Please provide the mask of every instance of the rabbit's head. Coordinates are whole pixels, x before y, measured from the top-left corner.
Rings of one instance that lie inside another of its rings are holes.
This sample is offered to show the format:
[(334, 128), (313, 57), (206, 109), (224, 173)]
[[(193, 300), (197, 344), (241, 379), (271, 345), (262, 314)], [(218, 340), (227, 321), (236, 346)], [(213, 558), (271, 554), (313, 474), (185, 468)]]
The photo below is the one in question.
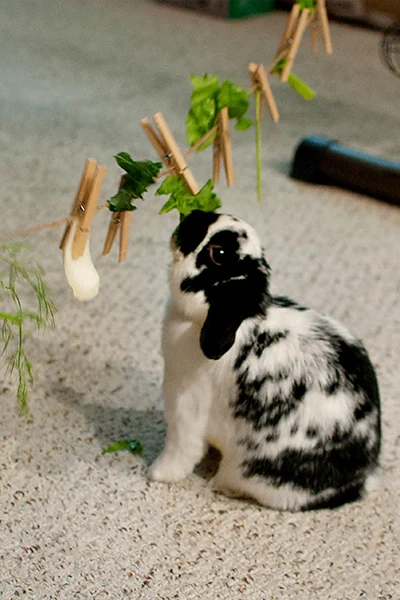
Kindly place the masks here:
[(175, 308), (185, 318), (199, 324), (201, 328), (200, 344), (204, 354), (211, 359), (218, 359), (231, 348), (235, 340), (236, 332), (244, 319), (264, 315), (270, 299), (268, 288), (269, 267), (265, 259), (260, 242), (253, 228), (243, 221), (231, 216), (204, 212), (195, 210), (183, 220), (171, 238), (171, 245), (173, 260), (170, 271), (170, 279), (172, 302)]

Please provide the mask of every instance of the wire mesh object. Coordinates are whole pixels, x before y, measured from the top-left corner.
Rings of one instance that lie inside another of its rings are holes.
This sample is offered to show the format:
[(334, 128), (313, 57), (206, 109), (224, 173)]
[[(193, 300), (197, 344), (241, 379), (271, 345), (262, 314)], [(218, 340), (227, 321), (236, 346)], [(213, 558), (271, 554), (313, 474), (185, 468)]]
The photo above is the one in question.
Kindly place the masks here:
[(393, 25), (385, 32), (380, 44), (381, 54), (386, 65), (392, 73), (400, 77), (400, 21), (399, 21)]

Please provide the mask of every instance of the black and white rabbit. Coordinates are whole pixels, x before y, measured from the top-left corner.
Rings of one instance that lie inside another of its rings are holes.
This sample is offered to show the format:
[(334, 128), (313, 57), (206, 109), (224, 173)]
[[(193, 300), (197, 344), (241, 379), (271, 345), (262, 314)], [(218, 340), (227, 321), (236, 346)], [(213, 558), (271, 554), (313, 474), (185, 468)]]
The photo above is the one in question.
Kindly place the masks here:
[(171, 241), (173, 259), (170, 271), (171, 294), (163, 328), (163, 353), (165, 364), (163, 391), (168, 430), (164, 450), (150, 468), (149, 477), (154, 480), (173, 482), (188, 476), (211, 444), (223, 454), (219, 469), (212, 481), (213, 488), (228, 495), (253, 498), (261, 504), (277, 509), (299, 510), (337, 506), (361, 497), (369, 477), (377, 467), (381, 439), (379, 391), (374, 370), (362, 343), (335, 321), (303, 307), (284, 297), (272, 297), (269, 292), (269, 267), (259, 240), (253, 228), (243, 221), (231, 216), (194, 211), (182, 221)]

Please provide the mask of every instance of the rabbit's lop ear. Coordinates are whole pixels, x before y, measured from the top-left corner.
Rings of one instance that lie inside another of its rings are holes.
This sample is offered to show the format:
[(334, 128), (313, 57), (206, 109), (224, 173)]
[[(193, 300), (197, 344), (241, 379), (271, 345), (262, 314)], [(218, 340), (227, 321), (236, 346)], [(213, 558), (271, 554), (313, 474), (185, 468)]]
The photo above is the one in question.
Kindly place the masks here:
[(233, 345), (235, 341), (236, 333), (243, 319), (237, 311), (230, 309), (228, 305), (223, 302), (215, 302), (210, 306), (206, 320), (201, 330), (200, 341), (201, 348), (205, 356), (210, 359), (217, 360), (221, 358)]
[(207, 317), (201, 331), (200, 340), (201, 349), (207, 358), (217, 360), (223, 356), (234, 344), (237, 331), (244, 320), (259, 315), (264, 315), (269, 301), (267, 278), (267, 264), (262, 259), (260, 268), (252, 269), (253, 273), (246, 275), (240, 275), (222, 283), (216, 286), (216, 290), (210, 296), (210, 306)]
[(200, 341), (201, 349), (207, 358), (218, 360), (233, 346), (238, 328), (245, 319), (264, 315), (270, 300), (268, 289), (268, 281), (269, 267), (262, 254), (255, 256), (245, 252), (248, 246), (246, 232), (234, 231), (220, 231), (214, 235), (198, 256), (199, 263), (203, 261), (206, 268), (199, 276), (209, 280), (208, 285), (204, 285), (205, 293), (209, 306), (208, 314), (201, 331)]
[(200, 342), (201, 349), (207, 358), (216, 360), (222, 357), (234, 344), (237, 331), (244, 319), (264, 315), (270, 300), (268, 289), (269, 267), (265, 259), (260, 242), (253, 228), (242, 220), (226, 215), (193, 211), (179, 226), (173, 238), (175, 251), (179, 253), (175, 273), (180, 282), (179, 288), (180, 292), (179, 303), (185, 298), (184, 308), (185, 316), (197, 317), (197, 312), (204, 319), (204, 307), (209, 311), (201, 331)]

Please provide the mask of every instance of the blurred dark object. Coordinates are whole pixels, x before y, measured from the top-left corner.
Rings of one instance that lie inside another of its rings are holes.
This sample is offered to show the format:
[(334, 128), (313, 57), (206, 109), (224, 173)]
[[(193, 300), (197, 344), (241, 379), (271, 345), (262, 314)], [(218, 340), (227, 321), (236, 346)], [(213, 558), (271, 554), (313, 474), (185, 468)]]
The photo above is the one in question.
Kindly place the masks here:
[(275, 0), (157, 0), (160, 2), (182, 8), (194, 10), (211, 14), (221, 17), (234, 19), (245, 18), (250, 16), (257, 15), (273, 11), (275, 8)]
[(308, 136), (301, 141), (296, 150), (292, 165), (290, 176), (295, 179), (301, 180), (309, 183), (334, 185), (377, 198), (393, 204), (400, 205), (400, 162), (394, 162), (354, 150), (341, 145), (336, 141), (323, 136)]
[[(326, 2), (328, 13), (331, 17), (348, 21), (358, 22), (373, 26), (383, 30), (388, 27), (400, 18), (400, 0), (328, 0)], [(290, 9), (294, 0), (277, 0), (276, 7), (279, 8)]]
[(400, 77), (400, 21), (399, 21), (385, 32), (380, 46), (381, 54), (386, 65), (393, 73)]

